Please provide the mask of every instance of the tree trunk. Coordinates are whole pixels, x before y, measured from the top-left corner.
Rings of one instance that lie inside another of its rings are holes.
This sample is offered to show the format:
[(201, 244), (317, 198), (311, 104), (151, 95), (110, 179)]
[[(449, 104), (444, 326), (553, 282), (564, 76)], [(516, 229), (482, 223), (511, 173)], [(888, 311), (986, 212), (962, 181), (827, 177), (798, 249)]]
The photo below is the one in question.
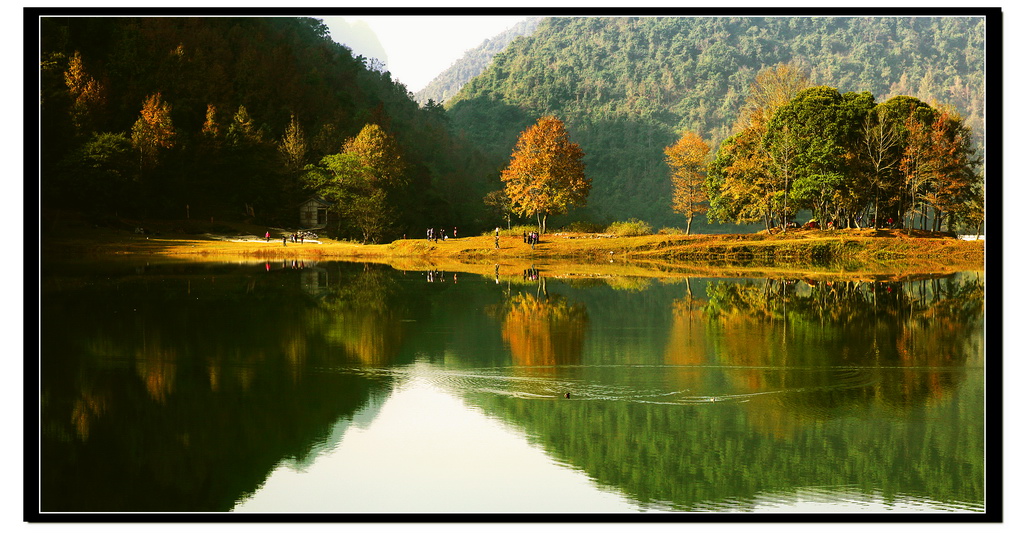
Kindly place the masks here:
[(877, 229), (878, 225), (878, 200), (879, 196), (878, 189), (876, 186), (876, 194), (874, 208), (874, 213), (873, 224), (872, 228)]
[(688, 217), (686, 223), (686, 235), (690, 234), (691, 223), (692, 221), (692, 217)]

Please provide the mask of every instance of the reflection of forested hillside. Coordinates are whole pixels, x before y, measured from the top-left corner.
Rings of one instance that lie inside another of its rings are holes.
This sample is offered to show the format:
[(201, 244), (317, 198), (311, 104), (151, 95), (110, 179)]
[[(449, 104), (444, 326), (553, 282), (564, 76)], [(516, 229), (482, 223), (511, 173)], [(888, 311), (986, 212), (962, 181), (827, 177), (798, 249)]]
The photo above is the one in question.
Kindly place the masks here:
[(941, 402), (933, 409), (916, 408), (906, 421), (887, 421), (877, 412), (831, 420), (808, 421), (793, 435), (780, 439), (759, 431), (751, 412), (759, 404), (721, 402), (690, 406), (646, 405), (620, 401), (575, 401), (554, 405), (548, 400), (513, 399), (484, 394), (473, 395), (473, 403), (509, 422), (519, 425), (554, 457), (580, 469), (599, 482), (612, 487), (644, 504), (668, 504), (688, 510), (713, 509), (717, 506), (748, 508), (756, 496), (790, 491), (809, 486), (828, 488), (844, 486), (882, 495), (889, 501), (899, 495), (978, 506), (984, 501), (982, 389), (980, 375), (960, 389), (962, 400)]
[(387, 390), (387, 382), (323, 371), (323, 367), (347, 361), (307, 334), (308, 328), (296, 323), (312, 302), (289, 277), (294, 277), (275, 265), (273, 274), (260, 275), (264, 268), (219, 269), (195, 274), (183, 267), (155, 269), (144, 278), (130, 274), (84, 282), (57, 278), (44, 281), (43, 301), (41, 487), (43, 511), (228, 511), (240, 497), (255, 490), (281, 459), (301, 462), (338, 434), (334, 424), (351, 416)]
[[(523, 428), (551, 453), (643, 503), (668, 503), (687, 509), (750, 505), (756, 496), (793, 490), (810, 485), (828, 487), (850, 486), (863, 492), (980, 505), (983, 500), (984, 439), (983, 390), (977, 334), (981, 331), (984, 288), (981, 279), (951, 277), (902, 283), (759, 281), (710, 281), (699, 294), (680, 296), (672, 310), (670, 333), (656, 378), (616, 399), (601, 395), (572, 405), (478, 394), (468, 396), (476, 405)], [(629, 370), (617, 369), (615, 375), (600, 368), (586, 377), (594, 384), (630, 383)], [(651, 398), (650, 386), (660, 387), (661, 398)], [(610, 326), (602, 324), (591, 329), (596, 334)], [(604, 320), (590, 311), (596, 325)]]
[(42, 299), (42, 498), (44, 511), (222, 511), (256, 489), (282, 460), (303, 468), (339, 438), (356, 413), (371, 413), (388, 396), (388, 379), (416, 360), (442, 365), (460, 385), (448, 387), (484, 410), (520, 428), (552, 454), (643, 503), (667, 502), (690, 510), (717, 503), (748, 503), (755, 495), (809, 486), (846, 486), (952, 502), (981, 503), (984, 429), (982, 364), (983, 276), (958, 276), (907, 282), (874, 283), (711, 279), (559, 281), (541, 276), (499, 280), (437, 272), (402, 272), (370, 264), (275, 262), (261, 265), (173, 265), (74, 270), (73, 278), (54, 268), (44, 277)]

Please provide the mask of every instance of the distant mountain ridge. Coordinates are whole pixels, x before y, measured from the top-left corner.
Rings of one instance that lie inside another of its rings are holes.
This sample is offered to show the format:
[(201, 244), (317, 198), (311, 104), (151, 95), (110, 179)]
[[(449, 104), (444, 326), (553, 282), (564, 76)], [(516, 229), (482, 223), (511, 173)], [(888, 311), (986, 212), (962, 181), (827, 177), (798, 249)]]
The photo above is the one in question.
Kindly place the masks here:
[[(681, 218), (671, 213), (669, 174), (662, 151), (685, 130), (694, 130), (717, 146), (730, 132), (758, 70), (787, 61), (803, 66), (813, 84), (834, 86), (841, 92), (870, 91), (878, 102), (895, 95), (912, 95), (925, 101), (952, 104), (972, 129), (978, 142), (984, 141), (986, 18), (978, 17), (644, 17), (638, 18), (556, 17), (544, 19), (532, 34), (509, 44), (483, 72), (445, 102), (454, 126), (472, 136), (488, 152), (499, 170), (507, 162), (519, 133), (543, 115), (556, 115), (566, 122), (572, 139), (582, 146), (593, 185), (587, 210), (566, 217), (607, 221), (638, 217), (658, 226), (678, 226)], [(496, 174), (480, 190), (500, 189)]]
[(448, 68), (432, 80), (421, 90), (415, 93), (415, 100), (423, 105), (432, 99), (435, 103), (440, 103), (452, 97), (467, 83), (486, 69), (495, 55), (502, 51), (517, 37), (530, 35), (535, 31), (541, 20), (540, 18), (531, 18), (518, 23), (511, 28), (485, 41), (475, 48), (468, 51)]
[(385, 71), (389, 61), (387, 53), (373, 29), (364, 21), (358, 20), (350, 22), (340, 17), (327, 17), (322, 20), (328, 28), (332, 39), (336, 42), (350, 49), (354, 56), (361, 56), (368, 59), (376, 59)]

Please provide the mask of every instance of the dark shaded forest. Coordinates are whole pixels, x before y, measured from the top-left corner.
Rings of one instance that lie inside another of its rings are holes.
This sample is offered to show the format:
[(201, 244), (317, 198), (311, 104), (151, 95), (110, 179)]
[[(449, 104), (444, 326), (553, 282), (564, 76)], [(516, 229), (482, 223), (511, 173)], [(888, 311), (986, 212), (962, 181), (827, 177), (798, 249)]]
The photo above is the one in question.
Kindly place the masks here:
[(303, 18), (208, 18), (41, 18), (41, 68), (42, 193), (44, 207), (126, 218), (249, 219), (266, 224), (295, 225), (299, 204), (313, 193), (301, 182), (304, 167), (338, 151), (367, 124), (377, 124), (394, 137), (405, 164), (407, 188), (417, 203), (405, 208), (397, 228), (420, 228), (439, 219), (462, 219), (480, 203), (466, 198), (464, 187), (476, 170), (473, 147), (451, 135), (441, 107), (418, 107), (405, 87), (391, 79), (390, 73), (375, 70), (373, 62), (334, 42), (320, 20)]

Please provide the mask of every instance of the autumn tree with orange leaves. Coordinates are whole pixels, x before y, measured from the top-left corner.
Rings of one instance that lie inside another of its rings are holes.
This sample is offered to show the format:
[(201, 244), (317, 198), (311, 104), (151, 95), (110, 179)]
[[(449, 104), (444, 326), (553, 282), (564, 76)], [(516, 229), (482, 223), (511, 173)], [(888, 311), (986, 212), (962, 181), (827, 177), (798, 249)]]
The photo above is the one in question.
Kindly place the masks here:
[(955, 229), (958, 217), (964, 221), (970, 220), (970, 205), (981, 195), (980, 179), (973, 169), (974, 151), (970, 144), (970, 132), (956, 112), (946, 108), (940, 108), (930, 111), (929, 118), (922, 119), (912, 115), (906, 120), (907, 142), (899, 168), (904, 177), (905, 216), (910, 218), (903, 223), (908, 230), (915, 227), (915, 221), (920, 218), (919, 228), (928, 230), (928, 216), (932, 218), (932, 230), (938, 230), (945, 220), (949, 229)]
[(706, 204), (708, 199), (703, 188), (710, 150), (709, 145), (697, 134), (693, 132), (685, 132), (676, 143), (665, 148), (666, 161), (671, 171), (671, 177), (673, 188), (672, 208), (674, 212), (683, 214), (686, 218), (686, 234), (689, 235), (692, 221), (695, 214), (706, 212), (708, 208)]
[(533, 215), (537, 218), (539, 227), (542, 233), (546, 231), (546, 218), (550, 215), (564, 214), (571, 207), (584, 207), (591, 185), (591, 180), (585, 177), (582, 159), (584, 154), (579, 145), (570, 141), (563, 122), (551, 115), (539, 119), (536, 124), (522, 132), (507, 168), (502, 171), (501, 178), (505, 185), (505, 191), (512, 203), (514, 211), (521, 216)]
[(64, 78), (68, 93), (73, 102), (70, 111), (71, 121), (77, 135), (83, 136), (96, 129), (101, 113), (106, 101), (106, 91), (102, 84), (87, 73), (84, 67), (80, 53), (76, 51), (69, 61), (68, 67), (64, 74)]
[(152, 167), (158, 161), (158, 152), (163, 149), (168, 149), (174, 147), (175, 131), (171, 118), (171, 105), (162, 99), (159, 92), (147, 97), (138, 119), (131, 130), (131, 140), (133, 145), (139, 152), (141, 156), (141, 162), (144, 168)]

